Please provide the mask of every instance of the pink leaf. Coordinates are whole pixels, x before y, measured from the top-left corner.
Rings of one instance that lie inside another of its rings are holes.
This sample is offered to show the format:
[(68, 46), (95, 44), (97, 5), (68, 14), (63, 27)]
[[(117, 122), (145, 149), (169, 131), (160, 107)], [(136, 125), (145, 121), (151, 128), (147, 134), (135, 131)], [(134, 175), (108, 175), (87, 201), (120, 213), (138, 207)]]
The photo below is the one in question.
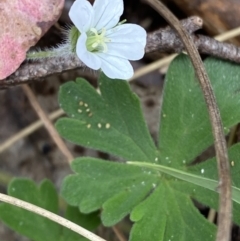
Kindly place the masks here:
[(0, 0), (0, 80), (5, 78), (15, 72), (16, 70), (24, 60), (26, 56), (26, 53), (31, 46), (35, 45), (38, 41), (46, 32), (59, 18), (64, 4), (64, 0)]

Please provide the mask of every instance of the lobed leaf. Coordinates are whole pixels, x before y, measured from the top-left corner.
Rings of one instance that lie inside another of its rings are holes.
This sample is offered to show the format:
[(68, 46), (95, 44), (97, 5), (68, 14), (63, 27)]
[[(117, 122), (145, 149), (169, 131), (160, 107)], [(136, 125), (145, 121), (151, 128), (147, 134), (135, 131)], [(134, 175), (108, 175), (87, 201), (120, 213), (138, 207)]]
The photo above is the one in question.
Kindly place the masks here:
[[(161, 153), (161, 164), (177, 167), (182, 167), (193, 160), (203, 151), (213, 143), (212, 132), (205, 102), (191, 63), (187, 56), (181, 54), (171, 64), (166, 77), (161, 115), (161, 119), (159, 131), (159, 149)], [(240, 69), (238, 65), (225, 61), (212, 58), (208, 58), (204, 63), (207, 72), (211, 81), (220, 111), (226, 134), (230, 127), (236, 124), (240, 119), (240, 112), (236, 111), (240, 105), (240, 96), (239, 92), (240, 88)]]
[(111, 226), (122, 220), (125, 216), (131, 213), (131, 220), (135, 223), (131, 233), (130, 240), (171, 240), (174, 236), (178, 240), (191, 240), (194, 236), (199, 237), (195, 239), (201, 241), (205, 237), (207, 238), (203, 240), (214, 240), (214, 235), (215, 227), (202, 217), (191, 201), (190, 195), (184, 191), (179, 190), (175, 187), (175, 183), (179, 184), (183, 182), (175, 178), (174, 179), (154, 169), (146, 168), (144, 163), (140, 161), (139, 166), (116, 163), (88, 157), (76, 159), (72, 164), (72, 168), (76, 174), (68, 176), (64, 181), (62, 188), (62, 196), (72, 205), (79, 206), (81, 212), (88, 213), (103, 207), (101, 218), (105, 226)]
[(62, 118), (57, 122), (56, 127), (60, 134), (65, 138), (77, 144), (107, 152), (121, 157), (128, 160), (136, 160), (148, 162), (155, 159), (157, 154), (156, 148), (151, 138), (144, 121), (139, 102), (135, 94), (132, 93), (126, 81), (118, 80), (111, 80), (101, 73), (99, 83), (101, 95), (83, 79), (79, 79), (75, 82), (69, 82), (63, 85), (60, 90), (59, 99), (60, 105), (71, 118)]
[[(123, 163), (117, 163), (86, 157), (75, 160), (72, 165), (75, 174), (67, 177), (63, 182), (62, 195), (71, 205), (78, 206), (82, 212), (87, 213), (103, 208), (101, 217), (104, 225), (109, 226), (113, 225), (129, 214), (131, 219), (134, 223), (130, 237), (130, 241), (141, 240), (149, 241), (186, 240), (214, 240), (216, 227), (205, 219), (194, 206), (191, 199), (194, 198), (211, 207), (217, 208), (218, 202), (216, 167), (214, 159), (193, 168), (188, 165), (196, 156), (213, 143), (211, 130), (205, 103), (191, 64), (186, 56), (180, 55), (173, 62), (168, 70), (163, 102), (159, 134), (159, 151), (155, 148), (144, 123), (138, 101), (128, 88), (127, 83), (119, 80), (113, 81), (102, 75), (100, 79), (100, 88), (101, 96), (97, 94), (94, 89), (82, 80), (65, 84), (61, 90), (60, 99), (63, 108), (72, 118), (66, 118), (57, 122), (57, 128), (64, 137), (76, 143), (111, 153), (125, 159), (130, 165)], [(240, 85), (240, 67), (234, 64), (211, 58), (205, 61), (205, 65), (210, 77), (217, 99), (226, 131), (240, 120), (240, 112), (236, 111), (240, 105), (238, 92)], [(239, 190), (240, 183), (236, 179), (233, 183), (233, 192), (234, 210), (239, 210), (239, 203), (240, 199)], [(236, 161), (239, 154), (239, 146), (231, 149), (230, 154)], [(208, 176), (202, 169), (206, 170), (209, 165), (214, 165), (214, 170)], [(104, 129), (98, 127), (99, 122), (103, 125), (108, 122), (114, 128)], [(80, 102), (88, 103), (87, 107), (78, 112)], [(96, 119), (89, 119), (87, 108), (95, 115)], [(239, 223), (239, 218), (234, 217), (235, 222)], [(240, 172), (235, 164), (235, 172)]]

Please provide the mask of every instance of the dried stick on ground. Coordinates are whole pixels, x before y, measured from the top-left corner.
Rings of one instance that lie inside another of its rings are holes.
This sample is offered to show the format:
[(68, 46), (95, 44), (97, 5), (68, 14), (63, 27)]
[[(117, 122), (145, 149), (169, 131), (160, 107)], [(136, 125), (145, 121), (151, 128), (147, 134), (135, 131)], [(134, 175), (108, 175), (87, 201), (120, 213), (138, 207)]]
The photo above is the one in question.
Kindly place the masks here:
[(37, 114), (44, 124), (44, 125), (52, 138), (64, 156), (65, 156), (69, 163), (71, 163), (71, 162), (74, 158), (70, 151), (68, 149), (66, 145), (60, 136), (49, 118), (42, 109), (37, 100), (34, 94), (28, 85), (23, 85), (22, 88), (25, 94), (28, 98), (30, 102), (30, 103)]
[[(25, 83), (32, 81), (37, 81), (54, 74), (59, 74), (63, 72), (79, 68), (86, 68), (84, 64), (74, 55), (70, 55), (65, 57), (57, 58), (52, 58), (41, 60), (37, 62), (32, 62), (28, 61), (24, 62), (18, 70), (10, 76), (3, 80), (0, 80), (0, 89)], [(194, 32), (202, 27), (202, 20), (198, 17), (191, 17), (181, 21), (182, 25), (188, 32), (192, 36), (196, 46), (199, 50), (199, 52), (204, 53), (224, 59), (227, 59), (235, 62), (240, 63), (240, 48), (237, 47), (231, 44), (223, 43), (217, 41), (212, 38), (200, 35), (193, 35)], [(161, 29), (148, 34), (147, 41), (147, 45), (145, 51), (146, 53), (155, 52), (153, 51), (164, 52), (179, 53), (185, 49), (180, 39), (174, 30), (169, 27)]]
[(231, 181), (227, 148), (226, 142), (219, 110), (216, 101), (211, 85), (210, 81), (206, 72), (204, 68), (203, 63), (191, 37), (176, 18), (162, 3), (157, 0), (144, 0), (148, 3), (162, 16), (166, 19), (169, 24), (174, 28), (179, 35), (188, 53), (193, 65), (195, 72), (197, 76), (207, 105), (209, 116), (211, 123), (214, 140), (217, 161), (219, 180), (219, 187), (220, 191), (219, 206), (218, 227), (216, 241), (227, 241), (230, 239), (231, 225), (231, 214), (232, 210), (231, 191)]
[(0, 201), (10, 204), (14, 206), (22, 208), (31, 212), (35, 213), (63, 226), (75, 232), (91, 241), (107, 241), (84, 228), (60, 216), (56, 215), (56, 214), (42, 208), (32, 204), (10, 196), (0, 193)]

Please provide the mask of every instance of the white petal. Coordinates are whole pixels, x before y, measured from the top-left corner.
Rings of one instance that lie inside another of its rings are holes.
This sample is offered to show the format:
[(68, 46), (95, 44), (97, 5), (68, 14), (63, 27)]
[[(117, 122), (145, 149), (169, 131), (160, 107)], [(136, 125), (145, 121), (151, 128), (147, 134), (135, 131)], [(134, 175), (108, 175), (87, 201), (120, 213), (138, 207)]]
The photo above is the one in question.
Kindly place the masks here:
[(87, 37), (86, 33), (82, 33), (79, 38), (77, 42), (76, 51), (77, 55), (82, 62), (87, 66), (92, 69), (97, 70), (101, 67), (101, 60), (97, 55), (93, 53), (88, 51), (86, 47), (86, 43)]
[(107, 54), (124, 58), (131, 60), (138, 60), (142, 58), (145, 52), (146, 39), (147, 35), (146, 32), (143, 28), (138, 25), (134, 24), (124, 24), (113, 28), (115, 29), (108, 30), (106, 36), (111, 39), (111, 42), (106, 44), (108, 48)]
[(143, 47), (140, 45), (136, 43), (110, 43), (106, 46), (108, 46), (108, 49), (107, 54), (118, 57), (124, 58), (130, 60), (137, 60), (141, 59), (144, 55), (145, 52)]
[(83, 32), (87, 32), (92, 26), (94, 17), (94, 11), (92, 5), (86, 0), (76, 0), (73, 4), (69, 12), (69, 16), (72, 21), (81, 33)]
[(122, 79), (127, 80), (131, 78), (133, 76), (134, 72), (132, 66), (129, 62), (128, 60), (124, 59), (118, 57), (110, 56), (104, 53), (97, 53), (97, 54), (101, 59), (102, 63), (101, 68), (104, 73), (110, 78), (115, 79)]
[(122, 16), (123, 10), (123, 0), (95, 0), (93, 7), (94, 9), (95, 14), (94, 18), (94, 22), (93, 26), (98, 30), (102, 30), (102, 28), (109, 29), (115, 26), (116, 26), (119, 21), (121, 14)]
[(116, 42), (131, 43), (137, 42), (141, 44), (145, 47), (146, 43), (146, 37), (147, 35), (145, 29), (140, 26), (136, 24), (124, 24), (117, 26), (107, 31), (106, 36), (106, 37), (110, 38), (112, 42)]

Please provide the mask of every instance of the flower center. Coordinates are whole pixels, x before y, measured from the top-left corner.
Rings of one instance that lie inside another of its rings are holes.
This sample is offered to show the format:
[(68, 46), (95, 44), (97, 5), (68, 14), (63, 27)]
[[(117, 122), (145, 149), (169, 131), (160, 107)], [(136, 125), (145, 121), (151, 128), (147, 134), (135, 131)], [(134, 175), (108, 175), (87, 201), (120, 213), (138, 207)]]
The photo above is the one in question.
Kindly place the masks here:
[(88, 38), (87, 39), (86, 46), (88, 50), (88, 51), (93, 52), (107, 52), (107, 44), (105, 44), (111, 41), (111, 40), (105, 36), (106, 32), (106, 29), (103, 28), (102, 31), (98, 32), (95, 28), (91, 28), (87, 33)]

